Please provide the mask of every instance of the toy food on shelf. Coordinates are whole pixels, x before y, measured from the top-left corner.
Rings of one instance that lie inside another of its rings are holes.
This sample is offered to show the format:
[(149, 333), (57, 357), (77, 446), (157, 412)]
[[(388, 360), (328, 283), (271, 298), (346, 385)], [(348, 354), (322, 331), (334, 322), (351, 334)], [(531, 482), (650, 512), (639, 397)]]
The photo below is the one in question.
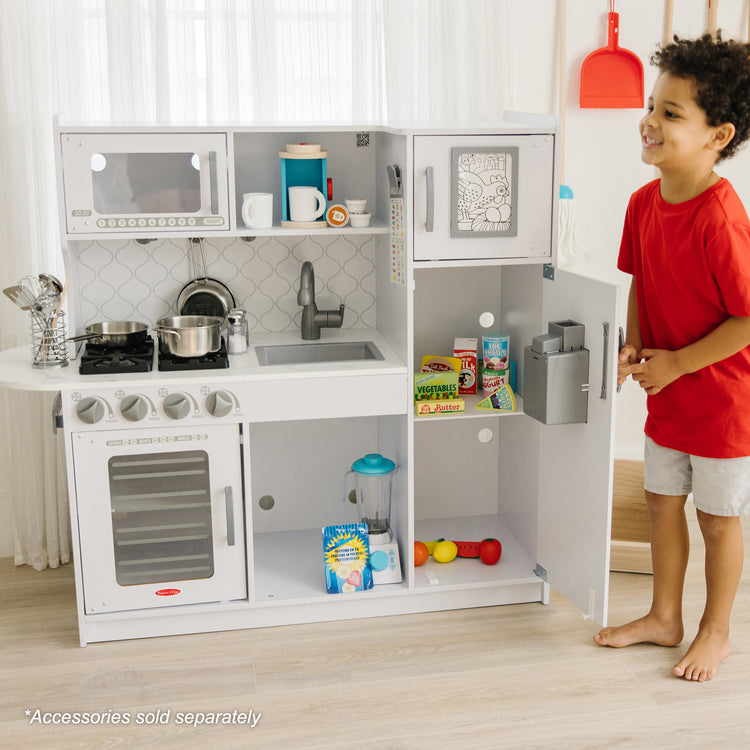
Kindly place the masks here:
[(516, 399), (510, 386), (505, 382), (499, 389), (492, 393), (475, 405), (475, 409), (483, 409), (497, 411), (513, 412), (516, 408)]
[(425, 543), (415, 540), (415, 549), (414, 562), (415, 566), (420, 566), (426, 562), (430, 553), (437, 562), (444, 563), (452, 562), (456, 557), (480, 559), (485, 565), (493, 565), (499, 562), (502, 552), (502, 544), (495, 538), (486, 538), (479, 542), (467, 541), (451, 541), (441, 538)]
[(461, 362), (459, 381), (459, 393), (462, 395), (475, 395), (477, 392), (477, 338), (456, 338), (454, 341), (454, 357), (459, 358)]
[(325, 526), (322, 531), (324, 554), (324, 567), (327, 593), (344, 593), (371, 589), (373, 585), (372, 569), (369, 564), (370, 555), (367, 524), (362, 523)]
[[(416, 402), (458, 399), (459, 393), (459, 374), (462, 362), (458, 359), (449, 357), (427, 355), (423, 358), (421, 367), (422, 371), (414, 374), (414, 396)], [(416, 414), (425, 413), (442, 413), (442, 411), (422, 412), (418, 409)], [(459, 409), (453, 408), (454, 413)]]

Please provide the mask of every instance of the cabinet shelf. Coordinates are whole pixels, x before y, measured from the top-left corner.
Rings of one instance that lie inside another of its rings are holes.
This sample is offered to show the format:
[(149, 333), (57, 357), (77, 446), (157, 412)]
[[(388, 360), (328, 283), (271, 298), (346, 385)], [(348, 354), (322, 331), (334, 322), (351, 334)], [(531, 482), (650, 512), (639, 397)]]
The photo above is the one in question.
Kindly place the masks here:
[(530, 559), (514, 536), (498, 515), (421, 520), (415, 521), (415, 540), (427, 542), (441, 537), (455, 541), (478, 541), (490, 537), (498, 538), (502, 545), (502, 555), (497, 565), (486, 565), (478, 559), (457, 557), (449, 563), (440, 563), (430, 557), (425, 564), (415, 569), (414, 580), (415, 588), (463, 588), (473, 586), (538, 583), (540, 579), (534, 575), (535, 562)]
[(465, 402), (465, 413), (415, 416), (416, 423), (439, 421), (442, 422), (449, 420), (460, 420), (493, 417), (491, 416), (506, 417), (517, 416), (523, 413), (523, 398), (515, 393), (516, 405), (516, 410), (513, 412), (483, 409), (476, 409), (475, 406), (485, 398), (484, 394), (477, 395), (467, 395), (461, 396)]
[(356, 228), (348, 224), (341, 228), (322, 225), (318, 228), (299, 228), (283, 227), (278, 224), (266, 229), (249, 228), (243, 225), (238, 226), (236, 230), (229, 234), (236, 236), (276, 236), (329, 235), (372, 235), (387, 234), (390, 226), (384, 221), (377, 219), (373, 219), (368, 227)]
[(325, 586), (322, 537), (321, 528), (295, 531), (262, 533), (254, 535), (255, 587), (255, 599), (259, 604), (280, 601), (320, 599), (330, 601), (337, 601), (344, 597), (368, 596), (377, 593), (391, 592), (408, 587), (406, 583), (375, 586), (371, 591), (336, 595), (327, 593)]

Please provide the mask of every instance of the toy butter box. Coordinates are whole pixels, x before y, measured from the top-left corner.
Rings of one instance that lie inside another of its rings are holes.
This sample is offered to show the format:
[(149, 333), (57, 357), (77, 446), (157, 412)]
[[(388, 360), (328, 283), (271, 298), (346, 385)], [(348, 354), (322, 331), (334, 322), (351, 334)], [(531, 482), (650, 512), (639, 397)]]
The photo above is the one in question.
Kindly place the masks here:
[(465, 413), (465, 401), (461, 398), (454, 399), (444, 399), (425, 401), (418, 401), (415, 405), (415, 412), (417, 416), (423, 416), (456, 413)]
[(477, 392), (477, 338), (456, 338), (454, 341), (454, 357), (461, 359), (461, 370), (459, 378), (459, 393), (462, 395), (475, 395)]
[(373, 585), (372, 570), (369, 563), (370, 554), (368, 533), (366, 524), (348, 524), (325, 526), (322, 531), (324, 554), (324, 566), (327, 593), (346, 593), (371, 589)]

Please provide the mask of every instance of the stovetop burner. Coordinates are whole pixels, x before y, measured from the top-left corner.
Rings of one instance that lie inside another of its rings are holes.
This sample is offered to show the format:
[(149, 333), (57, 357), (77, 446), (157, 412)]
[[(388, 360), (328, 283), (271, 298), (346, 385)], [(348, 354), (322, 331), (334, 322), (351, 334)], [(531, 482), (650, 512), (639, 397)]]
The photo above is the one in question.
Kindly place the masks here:
[(153, 340), (149, 338), (137, 345), (116, 347), (106, 345), (87, 343), (80, 359), (79, 370), (80, 374), (102, 374), (135, 372), (139, 373), (151, 371), (153, 366), (154, 344)]
[(159, 371), (180, 371), (187, 370), (220, 369), (229, 367), (229, 359), (224, 338), (222, 337), (220, 349), (217, 352), (209, 353), (200, 357), (179, 357), (171, 354), (166, 346), (160, 343), (158, 355), (158, 367)]

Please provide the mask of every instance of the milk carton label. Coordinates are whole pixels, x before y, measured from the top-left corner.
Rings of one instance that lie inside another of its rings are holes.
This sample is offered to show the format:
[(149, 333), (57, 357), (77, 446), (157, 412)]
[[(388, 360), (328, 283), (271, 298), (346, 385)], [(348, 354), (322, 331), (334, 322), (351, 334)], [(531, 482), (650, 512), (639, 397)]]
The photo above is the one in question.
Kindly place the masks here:
[(463, 395), (472, 395), (477, 393), (477, 338), (456, 338), (454, 341), (454, 357), (459, 358), (461, 362), (461, 366), (459, 380), (459, 393)]

